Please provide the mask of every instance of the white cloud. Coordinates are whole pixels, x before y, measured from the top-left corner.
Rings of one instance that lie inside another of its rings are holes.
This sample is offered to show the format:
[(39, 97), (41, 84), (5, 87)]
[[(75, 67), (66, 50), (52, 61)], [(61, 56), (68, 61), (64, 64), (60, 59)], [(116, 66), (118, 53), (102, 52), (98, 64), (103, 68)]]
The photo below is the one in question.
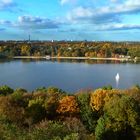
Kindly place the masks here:
[(120, 22), (120, 20), (118, 16), (113, 14), (113, 13), (109, 11), (112, 10), (108, 8), (110, 7), (105, 7), (98, 9), (94, 9), (81, 7), (77, 7), (79, 8), (73, 9), (69, 14), (68, 12), (67, 19), (70, 21), (76, 23), (90, 23), (88, 22), (96, 24), (102, 23), (101, 24), (103, 23), (112, 22)]
[(93, 16), (93, 12), (92, 9), (88, 8), (78, 7), (75, 9), (73, 9), (70, 13), (69, 12), (67, 16), (68, 20), (71, 20), (72, 21), (78, 18), (79, 19), (85, 18), (83, 19), (88, 18), (89, 18)]
[(109, 25), (105, 25), (99, 26), (101, 27), (96, 30), (102, 30), (100, 31), (104, 30), (108, 30), (106, 31), (111, 30), (131, 30), (135, 29), (140, 30), (140, 24), (107, 24)]
[(46, 18), (44, 18), (37, 16), (19, 16), (18, 19), (17, 24), (16, 22), (15, 26), (19, 26), (17, 27), (28, 29), (26, 28), (31, 29), (47, 29), (54, 28), (58, 28), (58, 23), (56, 23), (56, 22)]
[(12, 9), (16, 6), (17, 6), (15, 2), (12, 0), (0, 0), (0, 10), (1, 10), (14, 11)]
[(100, 23), (115, 22), (120, 22), (121, 20), (121, 16), (125, 14), (135, 14), (140, 12), (140, 0), (126, 0), (124, 3), (120, 4), (121, 3), (111, 6), (106, 6), (98, 8), (92, 8), (78, 7), (74, 9), (70, 12), (69, 12), (67, 16), (68, 20), (72, 21), (73, 22), (89, 22), (89, 21), (96, 24), (96, 23)]
[(13, 5), (13, 1), (11, 0), (0, 0), (0, 9), (4, 8), (11, 5), (12, 3)]
[(0, 25), (4, 25), (9, 27), (22, 29), (33, 30), (48, 29), (52, 29), (57, 28), (59, 27), (59, 23), (58, 23), (55, 21), (45, 18), (44, 18), (37, 16), (19, 16), (16, 22), (13, 22), (5, 20), (0, 20)]

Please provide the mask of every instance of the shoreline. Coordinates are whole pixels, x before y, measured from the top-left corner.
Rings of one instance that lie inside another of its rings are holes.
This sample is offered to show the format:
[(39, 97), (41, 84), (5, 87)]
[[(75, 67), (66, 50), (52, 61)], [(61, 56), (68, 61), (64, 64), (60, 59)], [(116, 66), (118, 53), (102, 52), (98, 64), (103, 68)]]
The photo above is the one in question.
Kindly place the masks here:
[(73, 59), (78, 60), (106, 60), (121, 61), (131, 61), (134, 59), (122, 58), (108, 58), (94, 57), (59, 57), (55, 56), (57, 57), (52, 57), (38, 56), (14, 56), (13, 59), (48, 59), (46, 60), (55, 59), (68, 59), (75, 60)]

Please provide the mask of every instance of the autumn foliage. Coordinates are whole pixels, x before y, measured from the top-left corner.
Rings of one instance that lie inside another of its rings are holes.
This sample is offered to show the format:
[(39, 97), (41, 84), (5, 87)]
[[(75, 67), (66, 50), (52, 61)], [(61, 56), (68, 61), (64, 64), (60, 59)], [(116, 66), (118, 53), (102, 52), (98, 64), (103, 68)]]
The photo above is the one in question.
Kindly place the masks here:
[(61, 114), (68, 116), (71, 116), (79, 113), (79, 109), (78, 104), (76, 101), (76, 98), (73, 96), (67, 96), (63, 97), (59, 102), (59, 105), (57, 109), (57, 111), (60, 115)]
[(59, 89), (53, 87), (47, 88), (43, 87), (36, 90), (30, 93), (23, 89), (14, 90), (6, 86), (2, 86), (0, 89), (1, 94), (0, 99), (0, 140), (52, 140), (94, 140), (96, 137), (96, 140), (114, 140), (128, 139), (133, 140), (140, 137), (140, 87), (136, 86), (132, 88), (124, 90), (113, 89), (104, 87), (93, 91), (84, 91), (79, 94), (68, 95), (63, 91)]
[(90, 107), (91, 106), (93, 110), (100, 111), (102, 111), (104, 106), (105, 102), (108, 102), (113, 95), (114, 94), (121, 94), (121, 90), (115, 90), (117, 89), (109, 90), (102, 89), (99, 89), (95, 90), (95, 91), (91, 93), (90, 103)]
[(104, 103), (105, 101), (104, 100), (106, 96), (107, 92), (107, 90), (99, 89), (97, 90), (96, 91), (91, 93), (91, 95), (90, 104), (93, 110), (94, 110), (94, 109), (98, 111), (102, 108), (103, 108)]

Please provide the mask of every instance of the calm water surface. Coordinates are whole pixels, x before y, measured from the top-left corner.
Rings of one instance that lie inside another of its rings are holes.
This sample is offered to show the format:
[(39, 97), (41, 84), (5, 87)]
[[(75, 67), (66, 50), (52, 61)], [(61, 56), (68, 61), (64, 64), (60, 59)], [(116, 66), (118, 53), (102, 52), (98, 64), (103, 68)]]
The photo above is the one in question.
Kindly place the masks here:
[(104, 63), (102, 62), (101, 64), (94, 62), (90, 64), (83, 62), (59, 62), (55, 61), (37, 60), (39, 61), (31, 60), (6, 60), (4, 61), (0, 61), (0, 85), (8, 85), (12, 87), (12, 88), (16, 88), (20, 87), (25, 88), (29, 90), (33, 90), (39, 87), (46, 86), (46, 87), (51, 86), (53, 86), (61, 88), (66, 91), (70, 92), (74, 92), (81, 89), (98, 88), (107, 85), (111, 85), (114, 87), (116, 87), (115, 75), (118, 73), (120, 74), (120, 79), (118, 87), (121, 88), (127, 88), (135, 84), (139, 84), (140, 86), (140, 64), (122, 63), (114, 64), (116, 63)]

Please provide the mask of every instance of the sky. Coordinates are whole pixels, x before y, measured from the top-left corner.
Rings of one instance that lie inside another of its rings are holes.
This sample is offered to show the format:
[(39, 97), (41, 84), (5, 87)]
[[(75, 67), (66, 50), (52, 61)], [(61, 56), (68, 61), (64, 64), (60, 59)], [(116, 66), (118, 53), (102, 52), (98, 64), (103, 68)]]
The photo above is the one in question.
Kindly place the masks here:
[(28, 39), (29, 33), (32, 40), (80, 40), (103, 41), (140, 41), (140, 0), (0, 0), (0, 40), (24, 40)]

